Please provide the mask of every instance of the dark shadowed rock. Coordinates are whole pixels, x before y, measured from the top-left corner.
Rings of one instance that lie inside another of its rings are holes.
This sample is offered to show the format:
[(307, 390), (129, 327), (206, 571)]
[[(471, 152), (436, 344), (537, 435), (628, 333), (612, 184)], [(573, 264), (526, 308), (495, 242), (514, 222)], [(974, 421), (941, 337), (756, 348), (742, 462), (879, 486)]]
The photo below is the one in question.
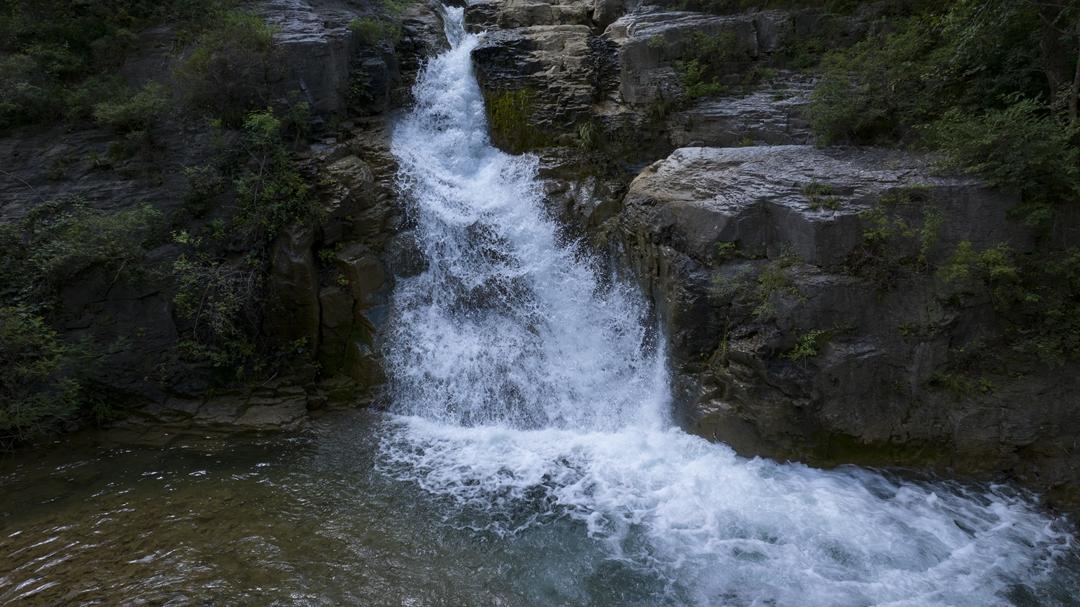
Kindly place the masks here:
[(273, 245), (271, 255), (271, 268), (268, 280), (268, 312), (264, 327), (267, 335), (283, 346), (302, 341), (309, 351), (318, 347), (320, 319), (320, 313), (318, 297), (318, 276), (313, 253), (314, 230), (311, 226), (294, 225), (287, 228)]

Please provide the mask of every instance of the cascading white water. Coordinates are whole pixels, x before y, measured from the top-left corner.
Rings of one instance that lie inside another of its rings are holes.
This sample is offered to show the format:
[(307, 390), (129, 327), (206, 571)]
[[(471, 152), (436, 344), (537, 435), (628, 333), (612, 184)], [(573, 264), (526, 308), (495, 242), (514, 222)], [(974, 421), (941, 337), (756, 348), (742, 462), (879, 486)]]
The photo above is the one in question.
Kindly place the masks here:
[(479, 38), (464, 32), (461, 8), (446, 8), (446, 30), (452, 48), (430, 61), (415, 87), (416, 106), (394, 132), (393, 151), (400, 163), (401, 189), (414, 206), (419, 239), (428, 269), (397, 284), (388, 353), (396, 418), (382, 442), (380, 469), (387, 475), (418, 484), (467, 517), (469, 529), (518, 535), (555, 521), (573, 521), (578, 534), (601, 547), (605, 555), (656, 582), (649, 604), (752, 605), (996, 605), (1032, 598), (1053, 603), (1040, 586), (1060, 568), (1059, 559), (1071, 551), (1072, 537), (1021, 495), (1002, 487), (973, 490), (956, 484), (903, 482), (876, 472), (854, 469), (830, 471), (737, 456), (728, 448), (690, 436), (671, 426), (663, 352), (645, 322), (645, 306), (632, 288), (602, 278), (582, 251), (559, 241), (555, 224), (544, 213), (535, 157), (502, 154), (488, 142), (482, 96), (473, 75), (470, 55)]
[(415, 204), (419, 242), (430, 267), (420, 276), (403, 281), (396, 292), (396, 313), (389, 355), (397, 410), (441, 421), (469, 425), (501, 423), (514, 427), (615, 428), (634, 422), (658, 423), (666, 404), (662, 361), (645, 330), (638, 298), (622, 284), (602, 285), (579, 251), (558, 243), (554, 224), (542, 211), (535, 157), (507, 155), (489, 146), (482, 97), (472, 73), (470, 54), (478, 38), (464, 35), (459, 9), (450, 9), (448, 36), (454, 47), (433, 60), (416, 86), (417, 107), (395, 132), (393, 144), (405, 193)]

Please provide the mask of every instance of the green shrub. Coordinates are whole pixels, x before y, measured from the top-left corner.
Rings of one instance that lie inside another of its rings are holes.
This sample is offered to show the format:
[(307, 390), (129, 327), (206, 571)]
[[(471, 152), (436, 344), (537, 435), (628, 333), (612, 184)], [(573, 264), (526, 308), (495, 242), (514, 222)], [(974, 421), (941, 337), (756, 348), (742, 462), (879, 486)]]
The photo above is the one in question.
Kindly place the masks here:
[(696, 32), (689, 40), (687, 50), (675, 65), (682, 84), (685, 96), (690, 99), (726, 93), (728, 87), (721, 82), (723, 76), (731, 72), (731, 63), (749, 58), (738, 50), (738, 38), (734, 32), (725, 30), (714, 34)]
[(1005, 321), (1007, 338), (1011, 351), (1034, 355), (1046, 363), (1057, 363), (1080, 358), (1080, 249), (1071, 249), (1048, 258), (1041, 254), (1018, 255), (1008, 246), (1002, 243), (979, 252), (967, 241), (960, 243), (948, 263), (939, 270), (939, 276), (947, 282), (976, 280), (989, 290), (994, 307)]
[(58, 109), (54, 94), (48, 82), (43, 76), (39, 67), (33, 58), (24, 54), (14, 54), (0, 57), (0, 129), (30, 123), (47, 118), (57, 113)]
[(1007, 107), (976, 114), (954, 108), (937, 121), (925, 128), (928, 145), (944, 152), (947, 167), (976, 174), (992, 184), (1020, 191), (1026, 203), (1080, 201), (1080, 149), (1072, 143), (1080, 132), (1076, 125), (1070, 125), (1052, 115), (1045, 105), (1029, 99), (1016, 99)]
[(91, 268), (101, 267), (117, 274), (138, 268), (148, 241), (152, 238), (160, 213), (147, 205), (119, 211), (103, 211), (92, 209), (76, 199), (45, 204), (35, 209), (17, 224), (7, 224), (0, 231), (0, 274), (5, 280), (9, 296), (19, 298), (29, 303), (48, 304), (61, 287)]
[(668, 6), (679, 9), (720, 14), (724, 14), (754, 9), (783, 9), (806, 8), (823, 8), (830, 12), (845, 14), (852, 12), (859, 4), (858, 0), (663, 0), (657, 4), (664, 6)]
[[(237, 377), (242, 376), (257, 349), (249, 337), (257, 328), (257, 309), (263, 278), (262, 262), (255, 256), (250, 255), (233, 262), (214, 260), (204, 253), (196, 251), (193, 255), (181, 255), (172, 266), (177, 285), (175, 300), (177, 312), (192, 324), (189, 333), (181, 342), (181, 352), (187, 360), (206, 363), (215, 368), (228, 371)], [(180, 244), (199, 245), (190, 240), (185, 233), (177, 237)]]
[(783, 356), (792, 361), (797, 362), (809, 359), (818, 356), (822, 347), (830, 340), (832, 336), (830, 331), (818, 329), (812, 329), (800, 335), (797, 340), (794, 348)]
[(932, 77), (924, 72), (922, 63), (933, 48), (935, 38), (924, 20), (912, 19), (900, 24), (899, 31), (885, 35), (869, 37), (851, 48), (825, 55), (820, 82), (811, 95), (809, 114), (812, 127), (822, 145), (845, 141), (869, 143), (900, 137), (901, 126), (918, 122), (924, 118), (926, 89), (933, 87)]
[(229, 12), (222, 16), (215, 25), (199, 37), (196, 46), (178, 66), (175, 73), (187, 106), (196, 113), (220, 118), (228, 125), (239, 125), (251, 110), (266, 106), (270, 97), (270, 85), (274, 78), (275, 62), (274, 30), (257, 15), (241, 12)]
[(70, 120), (88, 120), (93, 119), (95, 110), (100, 104), (115, 103), (117, 99), (123, 99), (130, 96), (131, 92), (124, 82), (123, 77), (113, 74), (91, 76), (80, 83), (66, 88), (63, 94), (63, 116)]
[(834, 211), (840, 209), (840, 200), (834, 194), (833, 188), (829, 185), (813, 181), (802, 188), (802, 192), (807, 199), (812, 210), (819, 210), (826, 209)]
[(914, 127), (935, 119), (951, 108), (977, 113), (1002, 106), (1004, 97), (1019, 94), (1029, 99), (1052, 94), (1042, 76), (1047, 58), (1040, 55), (1040, 22), (1034, 2), (1016, 2), (1012, 0), (958, 0), (929, 6), (907, 19), (896, 20), (888, 30), (872, 36), (847, 49), (829, 54), (823, 63), (824, 72), (811, 100), (810, 121), (822, 144), (844, 141), (871, 143), (909, 138)]
[(355, 19), (349, 23), (349, 29), (362, 43), (373, 46), (386, 45), (393, 47), (400, 41), (403, 34), (401, 25), (395, 22), (369, 16)]
[(485, 92), (485, 106), (492, 136), (495, 143), (513, 153), (518, 153), (546, 145), (552, 139), (529, 122), (535, 110), (535, 92), (528, 88), (511, 90)]
[(94, 84), (110, 80), (135, 45), (137, 32), (158, 23), (167, 22), (183, 30), (212, 22), (234, 0), (99, 0), (94, 2), (65, 0), (4, 0), (0, 5), (0, 129), (25, 124), (45, 122), (66, 118), (89, 118), (93, 105), (116, 97), (101, 93)]
[(277, 236), (283, 228), (292, 223), (313, 218), (316, 212), (316, 205), (310, 191), (310, 187), (297, 169), (282, 138), (282, 124), (271, 110), (249, 114), (243, 122), (243, 142), (250, 161), (234, 182), (240, 204), (239, 212), (236, 218), (238, 226), (252, 238), (268, 241)]
[(100, 102), (94, 106), (93, 115), (96, 121), (124, 134), (149, 130), (158, 120), (166, 109), (168, 100), (164, 87), (156, 83), (150, 83), (134, 94), (124, 100), (117, 100)]
[(0, 448), (7, 448), (18, 442), (31, 438), (53, 428), (59, 423), (76, 415), (81, 404), (79, 383), (69, 376), (74, 359), (74, 349), (61, 341), (55, 331), (25, 306), (0, 307)]
[(756, 305), (753, 314), (761, 320), (775, 314), (775, 306), (778, 298), (789, 297), (801, 298), (802, 294), (796, 286), (789, 272), (798, 260), (794, 255), (785, 255), (766, 264), (758, 275), (753, 290), (753, 299)]

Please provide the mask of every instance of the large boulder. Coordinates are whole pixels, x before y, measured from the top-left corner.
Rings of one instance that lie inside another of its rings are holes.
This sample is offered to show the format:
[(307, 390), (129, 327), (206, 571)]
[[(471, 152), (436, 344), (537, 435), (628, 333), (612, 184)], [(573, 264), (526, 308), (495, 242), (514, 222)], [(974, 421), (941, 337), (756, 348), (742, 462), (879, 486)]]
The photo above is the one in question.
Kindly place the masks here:
[(681, 149), (642, 172), (631, 185), (618, 214), (603, 225), (596, 237), (639, 278), (655, 305), (673, 359), (679, 415), (688, 429), (730, 444), (740, 452), (829, 464), (913, 465), (970, 472), (1010, 472), (1018, 479), (1046, 490), (1077, 485), (1076, 464), (1069, 441), (1080, 429), (1079, 377), (1071, 367), (1050, 369), (1027, 358), (1003, 370), (991, 367), (967, 377), (962, 370), (988, 357), (980, 349), (1001, 341), (1003, 326), (988, 285), (951, 282), (939, 272), (963, 245), (979, 252), (1006, 244), (1014, 252), (1032, 251), (1036, 241), (1028, 228), (1008, 218), (1017, 197), (987, 187), (972, 178), (938, 175), (927, 158), (896, 151), (779, 146), (769, 147)]
[(746, 145), (783, 145), (812, 143), (813, 137), (804, 113), (813, 85), (812, 79), (793, 73), (781, 73), (750, 92), (702, 100), (669, 116), (665, 122), (672, 147), (730, 147)]
[(604, 96), (605, 71), (613, 56), (610, 49), (584, 25), (542, 25), (491, 32), (473, 52), (477, 78), (484, 92), (493, 140), (499, 146), (512, 151), (521, 151), (555, 143), (557, 135), (575, 135), (578, 124), (589, 120), (594, 103)]
[(690, 12), (635, 12), (622, 17), (607, 28), (604, 36), (617, 45), (620, 74), (620, 96), (623, 101), (632, 104), (645, 104), (678, 98), (682, 93), (682, 84), (676, 66), (677, 62), (696, 54), (696, 46), (702, 38), (725, 40), (730, 47), (730, 72), (737, 72), (747, 62), (757, 58), (761, 52), (754, 16), (747, 15), (722, 16)]
[(807, 263), (823, 266), (841, 266), (863, 242), (868, 213), (893, 199), (915, 198), (889, 207), (914, 229), (921, 225), (927, 212), (940, 213), (938, 234), (927, 252), (933, 262), (952, 252), (960, 241), (968, 240), (981, 249), (1003, 241), (1023, 249), (1031, 242), (1026, 230), (1007, 219), (1008, 210), (1017, 203), (1016, 197), (988, 188), (973, 178), (936, 176), (926, 159), (897, 151), (864, 149), (817, 149), (808, 145), (729, 148), (682, 148), (644, 170), (632, 183), (625, 199), (624, 219), (636, 226), (646, 226), (649, 235), (704, 263), (714, 258), (719, 243), (734, 243), (745, 255), (777, 257), (789, 251)]

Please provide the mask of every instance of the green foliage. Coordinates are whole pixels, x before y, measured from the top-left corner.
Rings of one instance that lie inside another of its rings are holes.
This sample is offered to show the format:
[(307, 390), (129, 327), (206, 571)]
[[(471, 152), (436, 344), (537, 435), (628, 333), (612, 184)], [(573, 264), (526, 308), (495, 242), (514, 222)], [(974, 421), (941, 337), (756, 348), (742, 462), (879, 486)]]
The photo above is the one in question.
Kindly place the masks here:
[(832, 336), (830, 331), (819, 329), (813, 329), (799, 335), (795, 345), (784, 357), (792, 361), (797, 362), (817, 357), (824, 345), (830, 340)]
[(939, 277), (947, 283), (961, 282), (976, 276), (984, 279), (992, 285), (999, 285), (1003, 283), (1016, 284), (1019, 280), (1019, 273), (1013, 261), (1013, 253), (1008, 245), (1001, 244), (981, 252), (976, 252), (970, 241), (962, 241), (957, 246), (952, 256), (938, 271)]
[(156, 83), (150, 83), (133, 95), (127, 98), (101, 102), (94, 106), (93, 115), (96, 121), (124, 134), (149, 130), (157, 121), (165, 110), (168, 99), (164, 87)]
[(728, 90), (722, 82), (723, 76), (731, 70), (731, 63), (749, 58), (738, 47), (738, 39), (734, 32), (725, 30), (715, 34), (696, 32), (689, 40), (688, 47), (681, 60), (676, 62), (675, 67), (679, 74), (685, 95), (689, 99), (722, 94)]
[(250, 161), (234, 181), (240, 204), (239, 212), (236, 218), (237, 225), (246, 233), (257, 240), (270, 241), (286, 226), (294, 222), (310, 219), (315, 215), (316, 205), (310, 191), (310, 187), (297, 169), (282, 138), (282, 123), (271, 110), (249, 114), (243, 122), (243, 146)]
[(753, 314), (759, 318), (765, 318), (775, 313), (775, 306), (778, 298), (787, 297), (802, 298), (801, 294), (790, 275), (790, 268), (795, 265), (797, 258), (791, 255), (785, 255), (780, 258), (772, 261), (764, 266), (758, 275), (753, 290), (753, 298), (756, 304)]
[[(118, 89), (112, 76), (135, 46), (137, 32), (158, 23), (169, 22), (184, 27), (197, 27), (214, 19), (224, 7), (233, 3), (229, 0), (99, 0), (94, 2), (63, 0), (6, 0), (0, 3), (0, 129), (67, 118), (87, 118), (96, 103), (115, 99)], [(105, 87), (115, 94), (106, 94)]]
[(177, 67), (175, 74), (188, 107), (196, 113), (219, 118), (229, 125), (239, 125), (250, 111), (267, 105), (276, 66), (275, 47), (273, 40), (274, 30), (255, 14), (236, 11), (223, 14), (212, 27), (199, 36), (195, 47)]
[(868, 143), (913, 142), (944, 153), (946, 167), (974, 173), (995, 184), (1021, 191), (1030, 220), (1046, 219), (1048, 205), (1080, 199), (1080, 157), (1077, 122), (1067, 109), (1077, 92), (1069, 87), (1075, 72), (1080, 34), (1065, 31), (1080, 18), (1080, 8), (1074, 5), (1005, 0), (956, 0), (926, 7), (852, 47), (828, 55), (808, 112), (820, 145), (842, 142)]
[(940, 388), (950, 393), (956, 400), (981, 394), (992, 394), (997, 387), (988, 378), (973, 378), (958, 372), (938, 372), (930, 380), (930, 385)]
[(718, 262), (723, 262), (734, 258), (738, 253), (738, 245), (734, 242), (721, 242), (716, 245), (716, 258)]
[(0, 57), (0, 129), (43, 119), (58, 111), (46, 75), (42, 73), (39, 67), (32, 57), (22, 54)]
[(82, 402), (79, 383), (70, 377), (71, 368), (75, 361), (75, 349), (61, 341), (55, 330), (49, 327), (42, 318), (23, 306), (0, 307), (0, 448), (7, 448), (16, 443), (33, 437), (76, 415)]
[(680, 9), (719, 14), (725, 14), (753, 9), (786, 9), (809, 8), (823, 8), (830, 12), (845, 14), (854, 10), (860, 3), (856, 0), (663, 0), (657, 4), (664, 6), (669, 6)]
[(896, 23), (896, 27), (863, 40), (852, 48), (831, 53), (826, 59), (820, 85), (814, 92), (810, 109), (811, 122), (822, 144), (844, 141), (867, 143), (895, 140), (910, 135), (912, 128), (933, 120), (951, 108), (977, 113), (998, 106), (1005, 96), (1019, 94), (1031, 99), (1047, 93), (1045, 82), (1040, 80), (1039, 21), (1034, 3), (1005, 0), (960, 0), (940, 4)]
[(349, 29), (362, 43), (372, 46), (379, 46), (386, 45), (392, 48), (402, 39), (403, 31), (399, 23), (374, 17), (368, 16), (355, 19), (349, 23)]
[(54, 428), (58, 423), (84, 413), (95, 402), (88, 397), (80, 373), (85, 374), (87, 360), (96, 352), (65, 343), (44, 318), (56, 304), (60, 290), (92, 271), (103, 271), (106, 279), (117, 280), (141, 267), (148, 240), (152, 238), (159, 214), (147, 206), (109, 212), (92, 209), (75, 200), (50, 203), (39, 206), (21, 220), (0, 224), (0, 447), (6, 447)]
[[(315, 219), (317, 211), (316, 200), (292, 158), (285, 140), (286, 123), (269, 110), (248, 113), (239, 132), (219, 131), (220, 153), (216, 163), (186, 168), (193, 192), (187, 204), (193, 214), (204, 213), (210, 202), (233, 186), (236, 196), (236, 212), (228, 221), (219, 217), (199, 233), (177, 232), (173, 240), (186, 249), (170, 269), (177, 288), (174, 300), (179, 317), (188, 323), (182, 326), (181, 354), (188, 361), (217, 369), (229, 380), (239, 380), (263, 371), (270, 358), (260, 335), (260, 320), (271, 242), (289, 225)], [(248, 251), (239, 257), (231, 249), (239, 243)], [(303, 111), (288, 120), (306, 123)]]
[(263, 278), (262, 262), (255, 256), (249, 255), (235, 262), (218, 261), (198, 248), (199, 241), (184, 233), (175, 235), (178, 243), (190, 246), (194, 253), (181, 255), (172, 267), (178, 290), (174, 300), (179, 315), (191, 323), (189, 334), (181, 343), (181, 352), (187, 360), (206, 363), (215, 368), (227, 371), (238, 378), (242, 377), (256, 350), (255, 346), (249, 336), (253, 333)]
[(840, 200), (834, 194), (834, 189), (829, 185), (813, 181), (802, 188), (802, 192), (809, 202), (810, 208), (816, 211), (825, 209), (834, 211), (840, 209)]
[(947, 167), (975, 173), (992, 184), (1019, 190), (1027, 203), (1045, 203), (1067, 201), (1080, 201), (1080, 149), (1072, 143), (1080, 133), (1080, 129), (1050, 114), (1044, 104), (1028, 99), (1014, 98), (1013, 103), (1002, 109), (992, 109), (980, 114), (973, 114), (954, 108), (926, 128), (927, 143), (945, 153)]
[(1080, 358), (1080, 249), (1072, 249), (1051, 258), (1038, 254), (1020, 256), (1004, 243), (977, 252), (971, 242), (960, 242), (948, 263), (939, 270), (939, 277), (946, 282), (963, 284), (977, 281), (989, 290), (995, 309), (1007, 323), (1006, 336), (1012, 351), (1036, 356), (1047, 364)]
[(601, 142), (602, 128), (594, 121), (590, 121), (579, 125), (577, 132), (577, 146), (581, 151), (588, 152), (598, 151), (601, 147), (602, 141)]
[(229, 185), (227, 180), (218, 167), (211, 164), (184, 167), (183, 171), (188, 180), (191, 189), (186, 199), (185, 206), (192, 216), (199, 218), (205, 215), (210, 208), (211, 201), (217, 196), (225, 192)]
[(535, 107), (535, 93), (531, 88), (485, 92), (485, 105), (492, 136), (495, 143), (513, 153), (518, 153), (543, 146), (550, 141), (550, 136), (544, 133), (530, 123)]
[(91, 209), (78, 200), (49, 203), (36, 208), (21, 221), (14, 224), (5, 224), (0, 230), (0, 275), (6, 288), (3, 292), (5, 299), (41, 305), (52, 301), (59, 289), (91, 268), (102, 268), (118, 277), (123, 272), (135, 269), (145, 253), (147, 242), (154, 236), (154, 228), (160, 216), (159, 212), (146, 205), (124, 210), (110, 212)]
[(931, 187), (924, 184), (916, 184), (891, 188), (882, 194), (879, 200), (880, 204), (885, 207), (895, 207), (900, 205), (915, 204), (922, 204), (930, 201)]
[(820, 82), (812, 94), (809, 112), (812, 127), (822, 145), (845, 141), (870, 143), (899, 137), (901, 126), (921, 121), (931, 108), (924, 107), (928, 97), (923, 90), (930, 85), (920, 65), (933, 48), (934, 39), (925, 20), (911, 19), (902, 23), (896, 32), (867, 38), (851, 48), (827, 55), (823, 63), (824, 69)]

